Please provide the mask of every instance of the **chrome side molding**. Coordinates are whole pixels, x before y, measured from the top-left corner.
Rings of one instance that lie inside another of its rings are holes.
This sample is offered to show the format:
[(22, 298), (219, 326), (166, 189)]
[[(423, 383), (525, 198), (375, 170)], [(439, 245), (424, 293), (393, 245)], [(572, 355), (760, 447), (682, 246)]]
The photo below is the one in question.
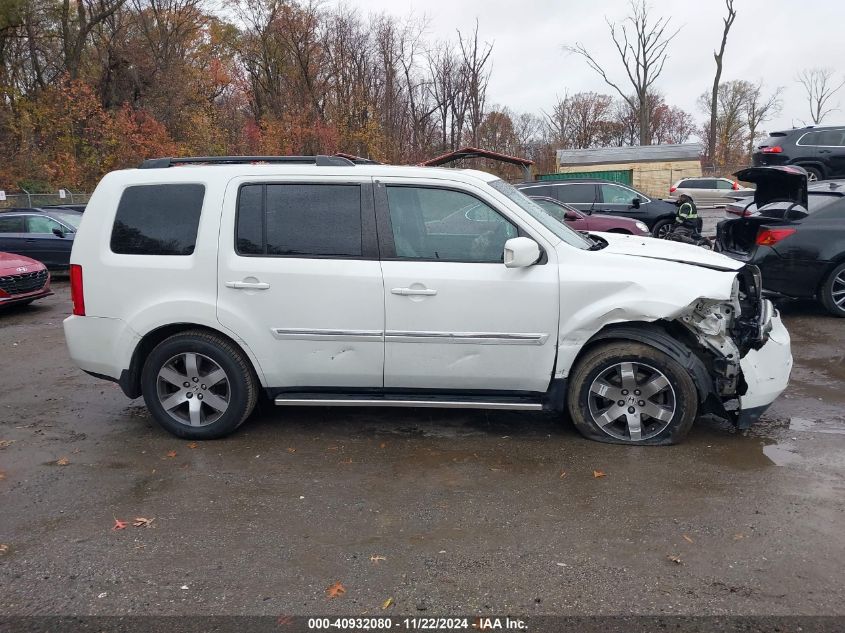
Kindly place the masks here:
[(346, 330), (324, 329), (282, 328), (272, 328), (271, 330), (274, 337), (281, 340), (309, 340), (332, 341), (356, 341), (361, 342), (365, 341), (376, 342), (381, 342), (384, 338), (382, 330)]

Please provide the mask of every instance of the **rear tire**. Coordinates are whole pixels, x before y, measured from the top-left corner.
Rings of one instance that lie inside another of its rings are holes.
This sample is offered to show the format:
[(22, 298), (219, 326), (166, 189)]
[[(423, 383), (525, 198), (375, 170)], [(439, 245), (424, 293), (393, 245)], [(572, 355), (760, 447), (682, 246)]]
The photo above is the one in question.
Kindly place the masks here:
[(819, 296), (821, 303), (826, 310), (831, 314), (838, 317), (845, 318), (845, 262), (836, 267), (827, 277), (820, 290)]
[(153, 418), (170, 433), (185, 439), (202, 440), (222, 438), (234, 432), (246, 419), (255, 407), (258, 395), (258, 382), (250, 363), (241, 350), (222, 337), (200, 330), (192, 330), (169, 337), (157, 345), (147, 357), (141, 376), (141, 384), (144, 400)]
[(668, 445), (681, 441), (689, 431), (697, 415), (698, 399), (696, 387), (688, 371), (666, 354), (645, 344), (622, 341), (615, 341), (599, 345), (588, 351), (579, 361), (571, 375), (568, 392), (568, 409), (573, 422), (580, 433), (589, 439), (609, 443), (636, 445)]
[(652, 236), (663, 240), (670, 231), (673, 221), (672, 219), (664, 219), (655, 223), (655, 224), (652, 230)]

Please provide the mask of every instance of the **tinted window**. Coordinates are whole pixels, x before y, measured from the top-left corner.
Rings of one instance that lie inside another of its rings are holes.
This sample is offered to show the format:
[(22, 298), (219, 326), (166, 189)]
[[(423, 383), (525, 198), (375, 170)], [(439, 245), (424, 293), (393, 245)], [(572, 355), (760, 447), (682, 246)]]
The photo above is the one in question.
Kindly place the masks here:
[(703, 188), (703, 182), (700, 180), (692, 179), (682, 181), (679, 185), (679, 188), (690, 189), (696, 189)]
[(64, 230), (64, 228), (57, 222), (49, 217), (41, 216), (28, 216), (26, 219), (28, 233), (51, 234), (54, 228)]
[(574, 184), (560, 185), (552, 188), (554, 192), (551, 197), (555, 197), (563, 202), (590, 204), (596, 201), (596, 192), (595, 185), (591, 183), (583, 183), (581, 184)]
[(165, 184), (132, 186), (125, 189), (119, 203), (111, 237), (111, 248), (113, 252), (120, 254), (157, 255), (190, 255), (194, 252), (205, 187), (198, 184)]
[(839, 147), (845, 145), (843, 141), (843, 131), (839, 130), (827, 131), (819, 132), (818, 145)]
[(12, 217), (0, 217), (0, 233), (24, 233), (24, 218), (21, 216), (14, 216)]
[(819, 140), (820, 132), (811, 132), (804, 135), (798, 140), (797, 144), (804, 146), (819, 145)]
[(388, 186), (387, 191), (391, 223), (397, 257), (403, 258), (474, 262), (503, 262), (504, 242), (519, 235), (516, 227), (483, 202), (468, 194), (450, 190), (431, 188)]
[(356, 185), (307, 184), (266, 184), (242, 186), (239, 197), (236, 237), (237, 250), (240, 254), (299, 257), (319, 256), (330, 257), (358, 257), (362, 254), (361, 187)]
[(527, 196), (535, 196), (556, 197), (554, 192), (554, 188), (549, 186), (531, 186), (524, 188), (520, 187), (519, 189)]

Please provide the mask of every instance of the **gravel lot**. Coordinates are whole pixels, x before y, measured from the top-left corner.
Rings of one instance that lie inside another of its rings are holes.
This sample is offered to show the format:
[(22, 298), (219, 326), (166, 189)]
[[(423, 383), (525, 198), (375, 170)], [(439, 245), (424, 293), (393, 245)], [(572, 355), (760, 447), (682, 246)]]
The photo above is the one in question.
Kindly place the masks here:
[[(743, 436), (714, 421), (700, 420), (685, 443), (668, 449), (607, 446), (583, 440), (567, 421), (548, 414), (422, 410), (290, 409), (261, 411), (230, 439), (193, 445), (169, 436), (150, 420), (141, 400), (127, 401), (116, 385), (91, 378), (75, 368), (67, 355), (60, 322), (71, 309), (67, 283), (58, 282), (55, 296), (26, 308), (0, 313), (0, 587), (0, 613), (11, 615), (57, 614), (479, 614), (845, 614), (845, 389), (845, 324), (804, 303), (781, 306), (794, 341), (796, 364), (790, 389), (751, 432)], [(326, 589), (339, 581), (347, 591), (332, 599)], [(135, 517), (151, 519), (149, 527), (133, 527)], [(130, 522), (125, 529), (113, 530), (116, 519)]]

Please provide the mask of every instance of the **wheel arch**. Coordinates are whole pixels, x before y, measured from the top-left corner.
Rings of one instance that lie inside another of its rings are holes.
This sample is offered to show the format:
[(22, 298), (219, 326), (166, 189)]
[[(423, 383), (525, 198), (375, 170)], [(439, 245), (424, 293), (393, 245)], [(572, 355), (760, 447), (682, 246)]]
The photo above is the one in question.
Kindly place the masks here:
[(577, 367), (581, 360), (588, 351), (597, 345), (617, 340), (622, 341), (634, 341), (648, 345), (664, 353), (677, 362), (693, 376), (699, 398), (699, 403), (703, 403), (716, 394), (715, 384), (704, 362), (692, 345), (683, 340), (681, 332), (670, 333), (665, 324), (658, 322), (629, 322), (627, 323), (606, 325), (589, 339), (576, 356), (572, 364), (572, 368)]
[(247, 345), (243, 342), (218, 329), (204, 325), (193, 323), (186, 322), (163, 325), (151, 330), (141, 337), (132, 353), (129, 367), (122, 371), (118, 382), (125, 395), (130, 398), (136, 398), (142, 396), (141, 385), (141, 375), (145, 361), (154, 348), (162, 341), (174, 335), (189, 331), (200, 331), (221, 337), (244, 353), (261, 384), (265, 386), (265, 379), (257, 360)]

